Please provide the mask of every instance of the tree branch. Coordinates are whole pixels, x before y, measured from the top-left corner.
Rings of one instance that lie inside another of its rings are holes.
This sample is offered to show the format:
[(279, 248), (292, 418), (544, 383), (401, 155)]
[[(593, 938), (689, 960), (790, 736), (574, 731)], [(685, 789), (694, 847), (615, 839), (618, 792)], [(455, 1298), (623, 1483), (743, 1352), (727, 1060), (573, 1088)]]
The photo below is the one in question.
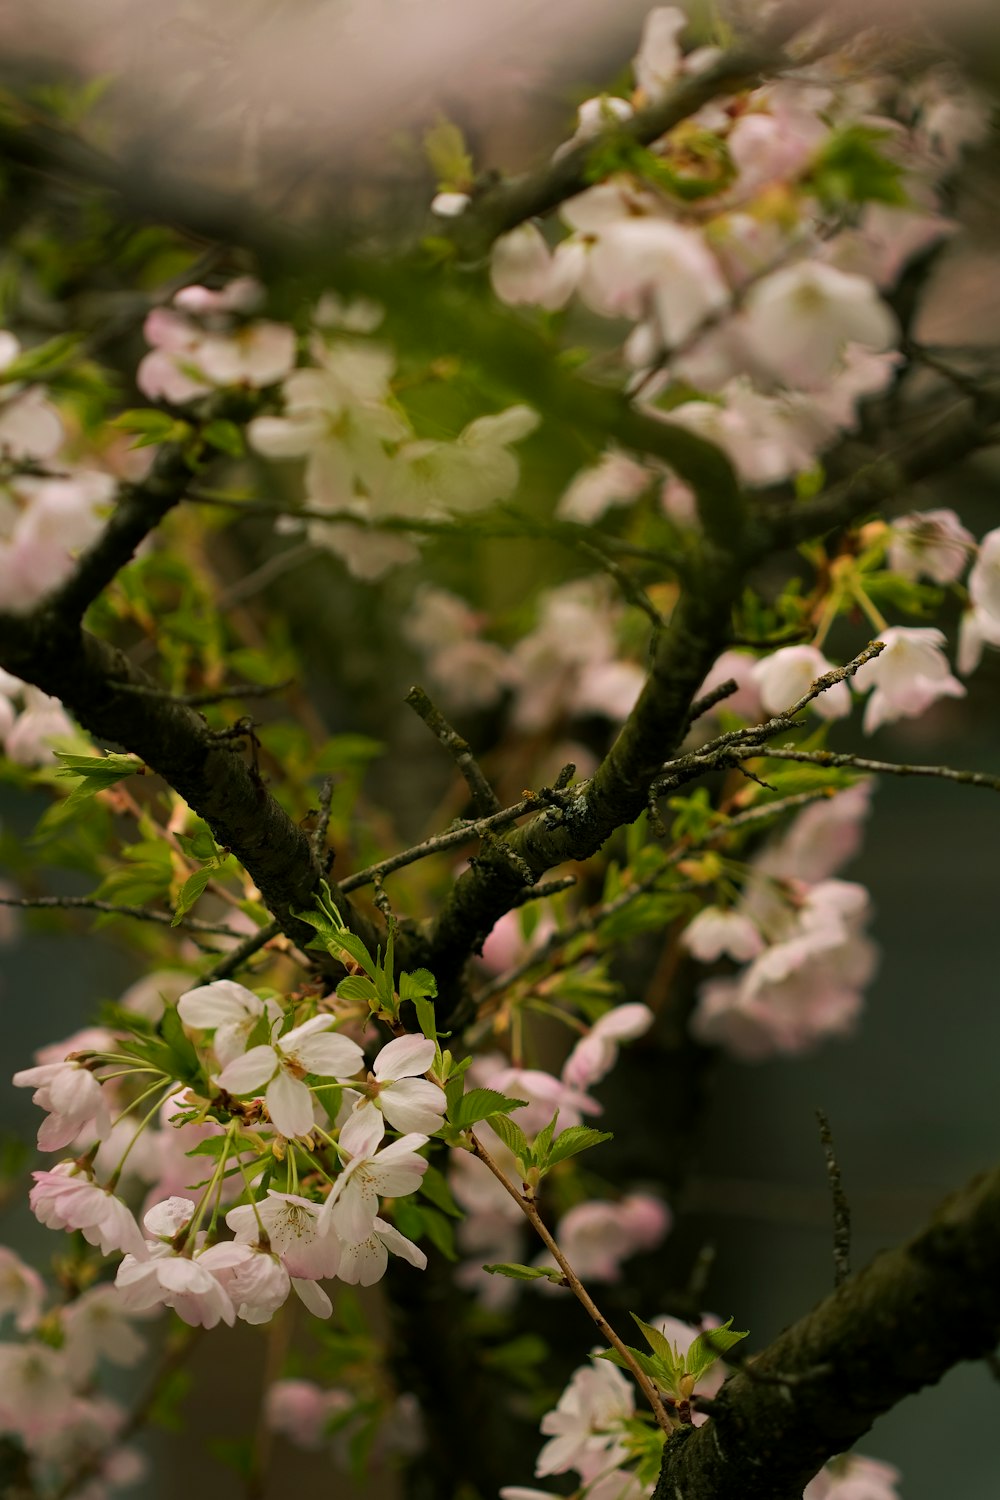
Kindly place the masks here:
[(816, 5), (795, 3), (783, 6), (757, 39), (724, 53), (711, 67), (680, 79), (663, 97), (598, 135), (571, 143), (541, 169), (488, 187), (475, 195), (465, 213), (450, 221), (435, 220), (435, 234), (448, 233), (465, 259), (479, 259), (494, 240), (529, 219), (548, 213), (592, 184), (591, 163), (610, 146), (622, 140), (644, 145), (652, 143), (716, 98), (758, 86), (763, 76), (776, 77), (785, 65), (781, 49), (788, 40), (815, 15)]
[(687, 1428), (666, 1443), (655, 1500), (801, 1500), (803, 1488), (831, 1456), (847, 1449), (868, 1431), (876, 1417), (922, 1387), (937, 1382), (956, 1362), (987, 1357), (1000, 1339), (1000, 1167), (976, 1179), (945, 1201), (931, 1220), (908, 1244), (884, 1253), (841, 1286), (729, 1380), (713, 1404), (711, 1420), (700, 1428)]
[(769, 746), (760, 750), (761, 758), (809, 763), (823, 767), (856, 769), (861, 772), (935, 778), (1000, 791), (1000, 776), (948, 767), (922, 764), (907, 764), (887, 762), (847, 753), (824, 751), (803, 751), (790, 748)]

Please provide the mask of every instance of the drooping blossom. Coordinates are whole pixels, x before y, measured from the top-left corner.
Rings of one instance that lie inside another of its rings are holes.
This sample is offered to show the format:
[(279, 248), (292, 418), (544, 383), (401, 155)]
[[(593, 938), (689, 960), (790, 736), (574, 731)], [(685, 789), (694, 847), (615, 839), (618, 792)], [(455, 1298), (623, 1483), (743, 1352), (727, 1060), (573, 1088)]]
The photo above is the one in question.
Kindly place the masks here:
[(870, 281), (814, 260), (803, 260), (759, 280), (748, 291), (744, 306), (745, 327), (756, 357), (779, 380), (792, 387), (808, 389), (827, 380), (834, 371), (848, 341), (879, 351), (889, 348), (898, 334), (895, 318)]
[(427, 1258), (423, 1251), (388, 1222), (376, 1216), (370, 1234), (363, 1240), (344, 1246), (338, 1271), (339, 1279), (349, 1284), (373, 1285), (385, 1275), (390, 1251), (419, 1269), (426, 1268)]
[(111, 1192), (91, 1179), (72, 1161), (62, 1161), (50, 1170), (32, 1172), (35, 1183), (29, 1194), (30, 1207), (40, 1222), (53, 1229), (80, 1230), (89, 1243), (98, 1246), (103, 1254), (110, 1255), (114, 1250), (125, 1251), (141, 1259), (146, 1255), (146, 1247), (136, 1221), (127, 1206)]
[(864, 732), (871, 734), (883, 724), (905, 717), (919, 716), (940, 697), (965, 697), (966, 689), (951, 673), (944, 653), (945, 637), (939, 629), (924, 627), (890, 627), (880, 633), (886, 648), (880, 655), (865, 663), (855, 675), (855, 685), (860, 693), (870, 692), (863, 722)]
[[(815, 646), (797, 645), (783, 648), (761, 659), (755, 672), (763, 706), (769, 713), (776, 714), (788, 709), (803, 696), (817, 679), (834, 669), (834, 664), (828, 661)], [(846, 682), (840, 681), (814, 697), (809, 706), (822, 718), (833, 719), (849, 715), (851, 708), (851, 694)]]
[(573, 1088), (585, 1090), (605, 1077), (615, 1065), (619, 1043), (644, 1035), (654, 1021), (653, 1011), (641, 1003), (630, 1003), (617, 1006), (608, 1011), (595, 1022), (586, 1036), (576, 1043), (562, 1070), (562, 1081)]
[(61, 1309), (60, 1322), (64, 1335), (64, 1347), (68, 1367), (74, 1380), (81, 1383), (89, 1377), (101, 1358), (119, 1367), (131, 1368), (141, 1360), (146, 1352), (146, 1343), (135, 1330), (132, 1320), (112, 1285), (102, 1284), (89, 1288)]
[[(578, 1204), (563, 1215), (554, 1231), (557, 1243), (578, 1276), (586, 1283), (590, 1281), (612, 1283), (621, 1280), (621, 1263), (638, 1252), (654, 1249), (669, 1231), (672, 1221), (670, 1210), (660, 1198), (644, 1193), (632, 1193), (617, 1201), (588, 1201)], [(555, 1264), (546, 1253), (535, 1264)], [(544, 1290), (552, 1284), (539, 1282), (539, 1287)]]
[(584, 1479), (595, 1476), (598, 1471), (619, 1464), (627, 1454), (622, 1442), (622, 1424), (634, 1414), (633, 1386), (620, 1371), (607, 1361), (594, 1359), (591, 1364), (578, 1369), (554, 1409), (543, 1416), (540, 1431), (549, 1438), (538, 1455), (535, 1473), (540, 1477), (576, 1469)]
[(684, 930), (681, 940), (692, 956), (706, 963), (714, 962), (725, 954), (738, 962), (746, 962), (756, 957), (764, 949), (764, 940), (758, 927), (746, 914), (732, 908), (727, 910), (710, 906), (700, 911)]
[(856, 1454), (849, 1454), (831, 1460), (807, 1485), (802, 1500), (900, 1500), (897, 1485), (901, 1477), (899, 1471), (889, 1464)]
[(975, 541), (972, 535), (961, 523), (954, 511), (945, 508), (903, 516), (893, 522), (888, 550), (889, 566), (910, 580), (925, 576), (940, 584), (951, 584), (960, 577), (975, 549)]
[(95, 1140), (103, 1139), (110, 1132), (110, 1115), (107, 1097), (99, 1081), (88, 1067), (76, 1061), (62, 1061), (22, 1070), (14, 1074), (12, 1081), (16, 1087), (30, 1087), (36, 1089), (31, 1101), (47, 1112), (47, 1117), (39, 1127), (38, 1144), (42, 1151), (60, 1150), (67, 1146), (86, 1128), (91, 1128)]
[(23, 1333), (30, 1331), (39, 1321), (45, 1298), (45, 1285), (38, 1273), (20, 1259), (14, 1251), (5, 1246), (0, 1246), (0, 1317), (13, 1312), (16, 1328)]
[(297, 1280), (317, 1280), (338, 1275), (342, 1247), (328, 1220), (321, 1220), (320, 1205), (300, 1196), (269, 1189), (266, 1197), (257, 1201), (256, 1206), (240, 1205), (227, 1212), (226, 1221), (239, 1243), (255, 1243), (259, 1237), (262, 1224), (271, 1248), (282, 1260), (290, 1275)]
[(267, 1426), (297, 1446), (308, 1449), (320, 1449), (325, 1441), (329, 1424), (353, 1406), (355, 1398), (348, 1391), (335, 1388), (324, 1390), (313, 1382), (300, 1379), (282, 1379), (269, 1386), (264, 1399), (264, 1418)]

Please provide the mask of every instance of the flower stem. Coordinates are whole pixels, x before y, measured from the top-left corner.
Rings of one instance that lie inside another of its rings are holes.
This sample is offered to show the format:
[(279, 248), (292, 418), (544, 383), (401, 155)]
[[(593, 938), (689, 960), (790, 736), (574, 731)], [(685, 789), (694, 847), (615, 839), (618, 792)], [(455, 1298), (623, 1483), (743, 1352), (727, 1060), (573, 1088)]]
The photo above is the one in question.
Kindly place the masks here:
[(632, 1353), (615, 1332), (598, 1308), (542, 1220), (532, 1199), (521, 1192), (509, 1181), (499, 1166), (473, 1132), (469, 1130), (468, 1137), (473, 1153), (479, 1157), (518, 1205), (553, 1257), (563, 1274), (569, 1287), (585, 1309), (605, 1339), (624, 1360), (650, 1405), (659, 1426), (668, 1436), (676, 1429), (676, 1425), (667, 1410), (654, 1383), (639, 1366)]

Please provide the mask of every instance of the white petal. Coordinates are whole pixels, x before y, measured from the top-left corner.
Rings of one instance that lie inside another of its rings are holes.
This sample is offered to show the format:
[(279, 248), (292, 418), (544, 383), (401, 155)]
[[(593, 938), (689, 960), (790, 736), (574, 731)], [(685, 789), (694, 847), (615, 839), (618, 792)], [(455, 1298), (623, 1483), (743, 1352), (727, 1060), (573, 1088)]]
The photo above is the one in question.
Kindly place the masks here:
[(431, 1066), (435, 1053), (435, 1043), (416, 1034), (395, 1039), (382, 1048), (374, 1062), (373, 1071), (379, 1082), (421, 1075)]
[(282, 1068), (269, 1084), (265, 1095), (268, 1112), (274, 1125), (285, 1136), (290, 1139), (309, 1133), (314, 1123), (313, 1097), (307, 1086)]
[(178, 999), (177, 1008), (183, 1022), (194, 1029), (212, 1029), (224, 1024), (242, 1021), (249, 1016), (258, 1016), (263, 1013), (263, 1003), (260, 998), (241, 985), (232, 981), (222, 980), (188, 991)]
[(218, 1077), (219, 1085), (228, 1092), (239, 1095), (252, 1092), (261, 1088), (271, 1079), (280, 1063), (273, 1046), (261, 1045), (251, 1049), (242, 1056), (229, 1062)]
[(305, 1306), (313, 1315), (324, 1319), (329, 1317), (332, 1312), (332, 1304), (325, 1290), (314, 1281), (292, 1277), (291, 1282), (293, 1288)]
[(305, 1037), (294, 1046), (287, 1046), (288, 1038), (283, 1038), (280, 1044), (287, 1055), (293, 1055), (312, 1073), (329, 1078), (351, 1077), (363, 1066), (363, 1050), (349, 1038), (334, 1033)]

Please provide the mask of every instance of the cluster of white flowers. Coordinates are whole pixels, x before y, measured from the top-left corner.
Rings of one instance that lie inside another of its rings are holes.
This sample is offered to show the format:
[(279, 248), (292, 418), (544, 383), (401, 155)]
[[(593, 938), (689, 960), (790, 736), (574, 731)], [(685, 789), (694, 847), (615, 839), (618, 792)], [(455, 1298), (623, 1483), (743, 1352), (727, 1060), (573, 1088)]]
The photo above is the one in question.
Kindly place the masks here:
[(730, 908), (706, 907), (689, 923), (682, 940), (689, 951), (702, 962), (713, 963), (724, 956), (746, 966), (738, 975), (714, 978), (702, 983), (691, 1027), (700, 1041), (724, 1045), (740, 1057), (753, 1060), (776, 1054), (797, 1054), (824, 1038), (849, 1031), (862, 1007), (862, 991), (874, 972), (876, 953), (863, 931), (871, 908), (865, 887), (830, 877), (857, 851), (861, 823), (868, 813), (869, 786), (861, 783), (801, 812), (783, 837), (752, 859), (741, 898)]
[[(620, 1371), (593, 1352), (591, 1363), (576, 1370), (556, 1406), (542, 1417), (541, 1431), (548, 1439), (539, 1452), (535, 1472), (540, 1479), (576, 1471), (580, 1481), (580, 1494), (591, 1500), (647, 1500), (654, 1492), (655, 1482), (642, 1482), (635, 1471), (637, 1445), (633, 1387)], [(884, 1463), (853, 1454), (835, 1458), (807, 1484), (802, 1500), (898, 1500), (898, 1471)], [(651, 1326), (667, 1338), (678, 1356), (685, 1356), (699, 1333), (719, 1326), (719, 1319), (706, 1313), (697, 1328), (666, 1315), (654, 1319)], [(697, 1397), (711, 1398), (719, 1392), (728, 1371), (719, 1360), (693, 1386), (694, 1404), (690, 1419), (698, 1426), (709, 1418), (697, 1409)], [(552, 1492), (520, 1486), (506, 1486), (500, 1489), (501, 1500), (553, 1500)]]
[[(908, 258), (951, 232), (952, 225), (936, 211), (936, 187), (966, 144), (981, 137), (988, 113), (944, 74), (930, 73), (903, 91), (888, 77), (861, 85), (833, 57), (801, 78), (770, 82), (734, 100), (718, 99), (651, 145), (646, 174), (633, 176), (626, 159), (619, 171), (562, 204), (558, 215), (567, 234), (552, 246), (535, 223), (525, 223), (497, 241), (492, 258), (493, 289), (504, 302), (559, 309), (576, 296), (597, 315), (633, 324), (623, 349), (636, 397), (657, 413), (656, 397), (679, 381), (699, 394), (669, 409), (669, 418), (722, 446), (748, 485), (768, 485), (808, 469), (837, 434), (854, 426), (857, 401), (887, 388), (898, 365), (896, 320), (880, 293), (893, 286)], [(650, 13), (634, 64), (635, 100), (604, 96), (584, 102), (576, 138), (588, 137), (714, 62), (718, 49), (702, 48), (684, 55), (678, 40), (688, 21), (682, 10), (664, 6)], [(825, 208), (814, 178), (827, 153), (851, 129), (878, 143), (898, 177), (900, 202), (869, 202), (846, 223)], [(592, 521), (610, 504), (627, 504), (665, 472), (611, 452), (566, 493), (563, 515)], [(437, 209), (452, 214), (465, 206), (449, 201)], [(669, 485), (662, 493), (672, 511)]]
[[(424, 1075), (434, 1060), (434, 1043), (419, 1036), (402, 1036), (382, 1047), (363, 1082), (363, 1049), (334, 1028), (334, 1016), (322, 1012), (283, 1032), (284, 1012), (278, 1003), (225, 979), (188, 991), (178, 1000), (178, 1017), (201, 1044), (214, 1098), (230, 1107), (229, 1127), (212, 1115), (210, 1100), (185, 1093), (169, 1078), (147, 1091), (159, 1096), (144, 1124), (131, 1128), (120, 1081), (139, 1066), (108, 1032), (84, 1033), (46, 1052), (39, 1065), (15, 1074), (14, 1084), (35, 1089), (33, 1101), (47, 1112), (38, 1136), (43, 1152), (71, 1148), (78, 1154), (35, 1174), (29, 1201), (38, 1219), (52, 1228), (79, 1231), (104, 1254), (125, 1253), (115, 1281), (123, 1307), (137, 1313), (168, 1305), (190, 1324), (268, 1320), (293, 1287), (312, 1312), (326, 1317), (331, 1302), (318, 1282), (327, 1277), (368, 1285), (384, 1275), (389, 1251), (423, 1268), (425, 1254), (380, 1216), (380, 1200), (416, 1192), (428, 1164), (420, 1151), (441, 1123), (446, 1103), (442, 1089)], [(298, 1175), (289, 1177), (289, 1192), (260, 1186), (262, 1163), (288, 1160), (290, 1173), (300, 1151), (313, 1181), (326, 1183), (322, 1199), (294, 1191)], [(125, 1185), (138, 1180), (150, 1188), (142, 1231), (117, 1187), (128, 1164)], [(216, 1226), (224, 1200), (246, 1196), (224, 1216), (235, 1239), (219, 1241)], [(332, 1085), (338, 1104), (331, 1119), (320, 1102)], [(322, 1143), (333, 1156), (324, 1169), (312, 1154)], [(196, 1181), (206, 1160), (214, 1165), (206, 1183)], [(386, 1125), (404, 1134), (385, 1144)], [(208, 1214), (213, 1232), (201, 1227)]]

